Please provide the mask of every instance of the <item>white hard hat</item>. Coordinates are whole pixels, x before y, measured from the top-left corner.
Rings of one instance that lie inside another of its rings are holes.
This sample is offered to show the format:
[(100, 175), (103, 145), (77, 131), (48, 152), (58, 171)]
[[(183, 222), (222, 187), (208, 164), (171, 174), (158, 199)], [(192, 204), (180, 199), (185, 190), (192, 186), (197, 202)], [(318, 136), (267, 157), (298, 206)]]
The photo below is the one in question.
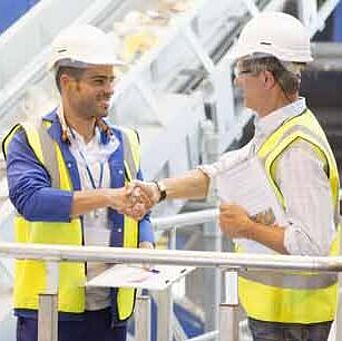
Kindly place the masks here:
[(251, 56), (254, 54), (260, 54), (271, 55), (282, 61), (304, 63), (313, 61), (310, 48), (310, 36), (308, 32), (301, 22), (291, 15), (280, 12), (266, 12), (257, 15), (247, 23), (243, 29), (235, 47), (229, 57), (234, 60), (247, 56)]
[(124, 63), (119, 60), (116, 55), (114, 49), (114, 43), (106, 33), (96, 27), (89, 25), (80, 25), (76, 26), (72, 26), (62, 31), (57, 35), (52, 44), (52, 50), (48, 66), (50, 70), (59, 62), (63, 65), (74, 66), (79, 67), (83, 65), (123, 65)]

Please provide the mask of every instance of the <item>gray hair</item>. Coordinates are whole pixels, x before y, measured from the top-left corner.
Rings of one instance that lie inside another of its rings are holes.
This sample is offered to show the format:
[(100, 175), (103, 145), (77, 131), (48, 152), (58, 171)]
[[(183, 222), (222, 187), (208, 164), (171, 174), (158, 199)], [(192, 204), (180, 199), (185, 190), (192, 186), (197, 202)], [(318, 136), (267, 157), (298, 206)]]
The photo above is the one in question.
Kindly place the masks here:
[(242, 67), (249, 69), (253, 73), (257, 74), (263, 71), (270, 71), (274, 76), (279, 85), (286, 96), (291, 95), (299, 91), (301, 80), (301, 73), (305, 66), (305, 63), (289, 62), (280, 61), (280, 60), (272, 56), (263, 56), (259, 57), (253, 57), (242, 60)]

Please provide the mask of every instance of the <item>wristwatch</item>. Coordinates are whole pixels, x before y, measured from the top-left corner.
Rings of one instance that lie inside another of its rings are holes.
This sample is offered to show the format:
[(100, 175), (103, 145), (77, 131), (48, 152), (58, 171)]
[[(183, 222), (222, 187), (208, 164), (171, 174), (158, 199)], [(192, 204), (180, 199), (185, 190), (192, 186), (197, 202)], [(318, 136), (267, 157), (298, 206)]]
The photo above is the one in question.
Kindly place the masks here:
[(167, 195), (166, 190), (166, 188), (163, 182), (155, 181), (153, 181), (155, 184), (159, 192), (160, 196), (158, 202), (159, 204), (162, 201), (166, 199)]

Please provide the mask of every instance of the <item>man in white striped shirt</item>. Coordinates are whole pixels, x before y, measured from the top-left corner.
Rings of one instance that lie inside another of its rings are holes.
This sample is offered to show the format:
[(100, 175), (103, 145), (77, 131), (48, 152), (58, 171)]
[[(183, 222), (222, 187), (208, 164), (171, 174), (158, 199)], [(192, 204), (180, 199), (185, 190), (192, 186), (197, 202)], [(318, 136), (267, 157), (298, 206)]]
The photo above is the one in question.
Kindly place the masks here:
[[(242, 89), (244, 96), (244, 105), (256, 113), (255, 126), (255, 135), (251, 142), (238, 151), (228, 152), (212, 165), (204, 165), (179, 177), (165, 179), (155, 183), (137, 183), (155, 203), (164, 199), (189, 198), (204, 198), (217, 176), (246, 159), (258, 157), (264, 166), (267, 177), (284, 212), (286, 220), (281, 226), (274, 222), (270, 225), (253, 219), (242, 206), (231, 203), (221, 203), (219, 221), (222, 232), (239, 243), (240, 238), (252, 240), (244, 250), (238, 248), (238, 252), (258, 253), (261, 243), (263, 252), (284, 254), (325, 256), (338, 254), (338, 222), (336, 218), (339, 212), (339, 181), (336, 163), (324, 133), (314, 116), (307, 108), (304, 98), (299, 97), (301, 72), (307, 62), (312, 61), (309, 36), (302, 24), (292, 16), (281, 13), (264, 13), (253, 18), (244, 28), (232, 54), (235, 61), (235, 85)], [(271, 276), (246, 274), (240, 275), (240, 300), (247, 314), (254, 341), (278, 340), (283, 341), (326, 341), (336, 309), (337, 278), (333, 275), (284, 274), (280, 272)]]

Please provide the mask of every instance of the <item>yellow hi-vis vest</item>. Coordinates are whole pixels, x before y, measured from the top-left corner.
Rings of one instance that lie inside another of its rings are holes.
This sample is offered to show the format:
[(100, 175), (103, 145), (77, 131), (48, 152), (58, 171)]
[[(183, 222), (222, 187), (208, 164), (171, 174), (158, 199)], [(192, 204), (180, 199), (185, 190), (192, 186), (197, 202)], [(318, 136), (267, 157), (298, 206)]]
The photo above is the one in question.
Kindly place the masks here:
[[(41, 164), (47, 169), (51, 178), (52, 186), (64, 190), (73, 191), (73, 186), (59, 146), (48, 134), (47, 129), (49, 122), (44, 122), (38, 128), (28, 124), (15, 126), (3, 141), (3, 149), (6, 156), (8, 144), (19, 129), (24, 128), (30, 146)], [(69, 223), (39, 221), (35, 222), (28, 221), (18, 213), (15, 218), (15, 238), (17, 242), (26, 243), (58, 244), (69, 245), (82, 245), (82, 228), (80, 218), (73, 218)], [(47, 285), (47, 263), (42, 261), (28, 260), (17, 260), (15, 267), (14, 300), (14, 308), (19, 309), (38, 309), (38, 295), (45, 292)], [(85, 263), (59, 262), (58, 311), (72, 313), (83, 313), (85, 308), (85, 291), (84, 287), (86, 280)], [(133, 130), (121, 129), (123, 140), (125, 169), (128, 177), (128, 181), (135, 178), (139, 168), (140, 158), (139, 142), (136, 134)], [(133, 311), (135, 302), (135, 289), (119, 288), (117, 295), (117, 311), (119, 320), (125, 320), (130, 317)], [(124, 234), (123, 247), (138, 248), (138, 223), (125, 215), (123, 228)]]
[[(248, 316), (255, 319), (264, 321), (288, 323), (315, 323), (333, 320), (336, 311), (338, 286), (336, 274), (319, 274), (282, 272), (278, 272), (262, 273), (253, 272), (242, 273), (239, 279), (239, 285), (240, 301)], [(338, 171), (334, 157), (325, 135), (322, 129), (314, 116), (310, 111), (306, 110), (305, 112), (284, 122), (264, 143), (260, 148), (257, 154), (265, 168), (268, 179), (274, 190), (279, 201), (284, 209), (286, 209), (286, 200), (283, 196), (275, 180), (278, 161), (280, 156), (297, 141), (305, 141), (311, 145), (320, 159), (324, 161), (326, 173), (329, 179), (332, 193), (332, 199), (335, 209), (335, 217), (336, 235), (330, 250), (330, 255), (337, 255), (339, 251), (339, 180)], [(250, 243), (248, 247), (244, 249), (237, 247), (237, 252), (259, 253), (257, 252), (276, 253), (271, 250), (261, 246), (257, 243)]]

